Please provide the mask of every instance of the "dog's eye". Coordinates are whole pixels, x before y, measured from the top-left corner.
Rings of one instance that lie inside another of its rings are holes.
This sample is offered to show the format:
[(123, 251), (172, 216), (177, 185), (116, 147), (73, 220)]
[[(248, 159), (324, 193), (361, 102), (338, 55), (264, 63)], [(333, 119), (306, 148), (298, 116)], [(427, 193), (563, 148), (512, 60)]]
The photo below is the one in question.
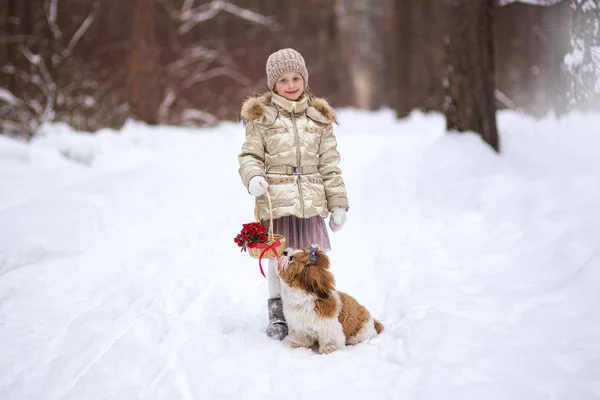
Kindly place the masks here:
[(294, 260), (294, 256), (291, 256), (288, 258), (290, 262), (293, 262)]

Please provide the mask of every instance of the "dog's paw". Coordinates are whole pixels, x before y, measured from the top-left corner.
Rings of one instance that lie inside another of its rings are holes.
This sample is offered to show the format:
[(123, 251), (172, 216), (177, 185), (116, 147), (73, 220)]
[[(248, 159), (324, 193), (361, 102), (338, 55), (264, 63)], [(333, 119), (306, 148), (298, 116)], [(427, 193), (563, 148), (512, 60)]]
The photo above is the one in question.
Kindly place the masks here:
[(329, 343), (319, 347), (319, 353), (322, 354), (329, 354), (339, 349), (342, 348), (334, 343)]
[(356, 345), (362, 342), (363, 338), (362, 338), (357, 335), (351, 337), (346, 340), (346, 345)]
[(291, 346), (295, 348), (299, 348), (302, 347), (306, 348), (310, 348), (313, 346), (314, 342), (313, 340), (306, 336), (293, 336), (295, 337), (290, 337), (288, 341)]

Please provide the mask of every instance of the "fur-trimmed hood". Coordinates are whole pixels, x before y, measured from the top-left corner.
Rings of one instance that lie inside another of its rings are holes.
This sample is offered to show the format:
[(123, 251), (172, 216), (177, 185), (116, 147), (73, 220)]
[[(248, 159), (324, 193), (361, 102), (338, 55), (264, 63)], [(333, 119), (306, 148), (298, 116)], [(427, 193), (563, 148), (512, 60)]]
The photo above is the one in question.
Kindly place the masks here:
[(335, 113), (325, 100), (304, 95), (296, 101), (291, 101), (275, 93), (266, 93), (261, 96), (248, 98), (243, 104), (240, 117), (245, 121), (246, 139), (238, 156), (240, 174), (244, 186), (248, 189), (251, 179), (260, 175), (267, 181), (272, 213), (266, 195), (256, 197), (256, 220), (294, 215), (300, 218), (309, 218), (316, 216), (327, 217), (330, 211), (337, 207), (348, 209), (348, 202), (345, 187), (338, 164), (340, 159), (332, 122), (336, 121)]
[[(270, 123), (276, 118), (280, 110), (273, 102), (273, 92), (269, 91), (259, 96), (252, 96), (246, 99), (242, 104), (240, 117), (244, 122), (255, 121), (265, 123)], [(306, 95), (307, 96), (308, 106), (306, 109), (307, 116), (312, 119), (322, 123), (336, 123), (337, 120), (335, 112), (325, 99)]]

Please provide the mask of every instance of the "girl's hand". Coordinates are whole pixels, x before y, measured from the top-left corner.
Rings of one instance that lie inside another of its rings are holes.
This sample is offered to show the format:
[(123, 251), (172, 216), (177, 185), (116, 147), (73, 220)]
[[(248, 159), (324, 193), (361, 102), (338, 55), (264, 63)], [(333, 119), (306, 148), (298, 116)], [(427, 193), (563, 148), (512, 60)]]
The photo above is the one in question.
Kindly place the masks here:
[(329, 220), (329, 225), (332, 231), (335, 232), (339, 231), (343, 226), (346, 220), (346, 215), (347, 213), (345, 208), (337, 207), (332, 210)]
[(250, 179), (248, 186), (248, 190), (251, 195), (257, 197), (261, 196), (261, 195), (265, 194), (266, 190), (267, 190), (268, 184), (263, 176), (257, 175)]

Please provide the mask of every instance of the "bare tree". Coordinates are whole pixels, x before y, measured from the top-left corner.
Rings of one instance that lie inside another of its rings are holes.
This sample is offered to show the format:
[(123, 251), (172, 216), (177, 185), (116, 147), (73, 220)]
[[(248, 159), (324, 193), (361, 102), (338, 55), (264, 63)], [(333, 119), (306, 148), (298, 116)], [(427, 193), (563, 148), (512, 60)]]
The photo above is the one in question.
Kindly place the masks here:
[[(0, 66), (0, 72), (10, 78), (8, 87), (2, 90), (0, 101), (0, 111), (1, 131), (6, 134), (31, 138), (42, 123), (54, 120), (57, 107), (65, 98), (82, 87), (83, 79), (65, 79), (65, 72), (79, 69), (80, 77), (86, 70), (84, 65), (74, 66), (73, 52), (95, 19), (101, 0), (94, 1), (88, 14), (70, 36), (58, 27), (59, 0), (45, 0), (42, 9), (35, 7), (30, 8), (18, 1), (11, 2), (20, 18), (16, 28), (0, 38), (4, 43), (10, 43), (14, 53), (10, 54), (8, 62)], [(40, 13), (44, 18), (37, 19), (29, 13)], [(49, 35), (49, 39), (44, 38), (46, 31)]]
[(246, 75), (243, 67), (238, 64), (230, 54), (225, 39), (213, 40), (210, 44), (199, 39), (194, 30), (201, 29), (203, 24), (211, 20), (228, 16), (236, 19), (236, 26), (243, 22), (255, 25), (264, 26), (272, 30), (279, 28), (272, 18), (224, 0), (211, 1), (204, 4), (196, 5), (196, 0), (183, 0), (180, 7), (174, 7), (172, 1), (160, 0), (160, 4), (175, 25), (175, 29), (170, 40), (171, 60), (166, 63), (162, 80), (164, 89), (158, 110), (159, 122), (189, 125), (211, 125), (220, 120), (218, 116), (206, 111), (198, 110), (193, 100), (188, 98), (187, 94), (198, 92), (193, 88), (216, 79), (225, 78), (243, 88), (250, 86), (252, 82)]
[(465, 131), (472, 131), (478, 133), (494, 150), (499, 151), (499, 141), (496, 123), (496, 108), (494, 94), (495, 87), (494, 74), (492, 11), (494, 0), (448, 0), (448, 35), (446, 39), (446, 54), (447, 58), (444, 81), (447, 93), (444, 108), (448, 130)]
[(237, 6), (226, 0), (214, 0), (194, 8), (195, 0), (184, 0), (181, 10), (176, 16), (182, 23), (179, 29), (180, 33), (187, 33), (196, 25), (216, 17), (221, 12), (226, 12), (244, 19), (258, 24), (267, 25), (273, 24), (272, 19), (268, 17)]

